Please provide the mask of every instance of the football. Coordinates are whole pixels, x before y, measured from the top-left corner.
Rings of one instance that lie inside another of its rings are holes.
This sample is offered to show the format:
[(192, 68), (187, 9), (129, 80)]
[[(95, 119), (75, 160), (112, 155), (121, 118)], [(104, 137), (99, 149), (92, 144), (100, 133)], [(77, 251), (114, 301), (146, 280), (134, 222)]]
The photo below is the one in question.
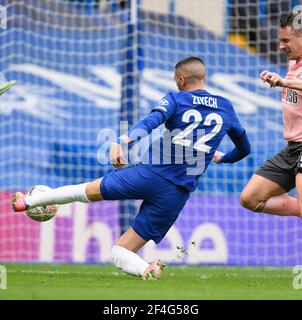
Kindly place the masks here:
[[(56, 214), (58, 210), (59, 206), (57, 205), (49, 205), (45, 206), (42, 206), (36, 207), (32, 209), (28, 209), (26, 212), (27, 216), (32, 219), (36, 221), (43, 222), (47, 221), (53, 218)], [(27, 195), (31, 196), (40, 194), (49, 190), (51, 190), (51, 188), (47, 186), (43, 185), (36, 185), (31, 188), (27, 193)]]

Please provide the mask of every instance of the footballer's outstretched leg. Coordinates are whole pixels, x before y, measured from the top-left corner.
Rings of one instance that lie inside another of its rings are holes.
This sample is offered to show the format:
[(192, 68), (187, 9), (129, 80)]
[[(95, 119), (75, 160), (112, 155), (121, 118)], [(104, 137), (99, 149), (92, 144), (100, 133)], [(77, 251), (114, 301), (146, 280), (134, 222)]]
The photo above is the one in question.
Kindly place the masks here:
[(102, 178), (101, 178), (94, 181), (77, 185), (73, 185), (65, 186), (53, 189), (38, 195), (25, 195), (20, 192), (16, 192), (13, 196), (12, 203), (13, 209), (15, 212), (19, 212), (24, 211), (30, 208), (34, 208), (38, 206), (52, 205), (54, 204), (58, 205), (65, 204), (78, 201), (79, 202), (87, 203), (97, 201), (102, 201), (102, 196), (100, 190), (100, 185)]

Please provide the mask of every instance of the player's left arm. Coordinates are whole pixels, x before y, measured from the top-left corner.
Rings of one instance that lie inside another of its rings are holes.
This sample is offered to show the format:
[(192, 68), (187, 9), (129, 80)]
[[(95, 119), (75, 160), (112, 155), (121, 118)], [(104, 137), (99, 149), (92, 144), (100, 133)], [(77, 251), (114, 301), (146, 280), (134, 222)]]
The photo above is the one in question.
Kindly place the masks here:
[(274, 72), (270, 72), (266, 70), (265, 70), (261, 72), (260, 77), (264, 82), (269, 83), (271, 87), (283, 87), (291, 89), (296, 90), (302, 91), (302, 80), (300, 79), (287, 79), (283, 78), (278, 74)]
[(238, 117), (235, 113), (232, 105), (230, 103), (230, 109), (231, 121), (232, 125), (229, 129), (227, 133), (231, 139), (235, 146), (235, 148), (229, 152), (225, 154), (217, 150), (214, 154), (214, 159), (213, 159), (215, 163), (233, 163), (238, 161), (248, 156), (251, 152), (251, 146), (247, 135), (245, 130), (239, 121)]
[(216, 151), (214, 155), (214, 162), (217, 163), (233, 163), (241, 160), (247, 156), (251, 153), (251, 147), (246, 133), (245, 131), (240, 135), (239, 136), (233, 135), (235, 136), (229, 135), (231, 139), (235, 145), (235, 148), (229, 152), (225, 154), (219, 151)]

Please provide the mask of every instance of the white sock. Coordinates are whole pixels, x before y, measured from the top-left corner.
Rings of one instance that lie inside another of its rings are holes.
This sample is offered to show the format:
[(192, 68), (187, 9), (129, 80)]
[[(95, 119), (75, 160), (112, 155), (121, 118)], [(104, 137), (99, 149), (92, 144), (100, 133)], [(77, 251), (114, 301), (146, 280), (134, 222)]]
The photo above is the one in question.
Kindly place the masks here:
[(127, 273), (138, 276), (142, 276), (144, 272), (149, 266), (149, 264), (133, 252), (120, 246), (119, 246), (114, 245), (112, 249), (112, 258), (115, 265)]
[(76, 185), (72, 185), (61, 187), (47, 191), (38, 195), (30, 196), (25, 196), (25, 202), (32, 208), (39, 206), (42, 206), (52, 204), (64, 204), (78, 201), (86, 203), (92, 202), (86, 197), (86, 187), (87, 183)]

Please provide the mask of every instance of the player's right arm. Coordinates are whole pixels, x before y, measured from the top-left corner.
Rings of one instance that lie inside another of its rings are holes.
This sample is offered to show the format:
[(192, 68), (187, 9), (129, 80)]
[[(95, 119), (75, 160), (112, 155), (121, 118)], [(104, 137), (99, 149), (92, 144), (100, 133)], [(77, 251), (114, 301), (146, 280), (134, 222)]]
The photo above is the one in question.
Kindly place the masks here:
[(117, 168), (121, 168), (126, 162), (123, 156), (122, 145), (131, 143), (139, 140), (150, 134), (152, 130), (156, 128), (169, 119), (173, 114), (176, 108), (176, 104), (174, 99), (171, 93), (168, 93), (164, 98), (160, 100), (158, 104), (151, 112), (147, 117), (140, 121), (136, 124), (128, 131), (126, 135), (121, 135), (117, 140), (117, 141), (112, 143), (110, 149), (110, 160), (113, 165)]
[(116, 142), (112, 142), (110, 148), (110, 160), (115, 168), (120, 168), (126, 164), (123, 153), (122, 146), (141, 139), (151, 133), (152, 130), (156, 128), (160, 125), (165, 121), (164, 115), (161, 112), (156, 111), (149, 113), (149, 115), (135, 125), (128, 131), (127, 135), (122, 135), (118, 138)]

